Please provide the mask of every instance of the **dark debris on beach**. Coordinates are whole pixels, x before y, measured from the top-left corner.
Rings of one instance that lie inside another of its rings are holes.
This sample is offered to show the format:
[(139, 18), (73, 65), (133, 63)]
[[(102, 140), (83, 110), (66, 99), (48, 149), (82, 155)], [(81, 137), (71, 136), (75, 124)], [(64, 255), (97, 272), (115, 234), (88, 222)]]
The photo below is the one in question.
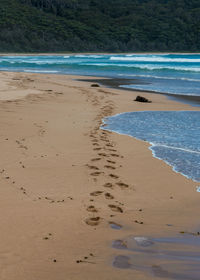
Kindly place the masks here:
[(153, 102), (148, 99), (142, 96), (140, 96), (138, 95), (134, 101), (148, 103), (150, 103)]

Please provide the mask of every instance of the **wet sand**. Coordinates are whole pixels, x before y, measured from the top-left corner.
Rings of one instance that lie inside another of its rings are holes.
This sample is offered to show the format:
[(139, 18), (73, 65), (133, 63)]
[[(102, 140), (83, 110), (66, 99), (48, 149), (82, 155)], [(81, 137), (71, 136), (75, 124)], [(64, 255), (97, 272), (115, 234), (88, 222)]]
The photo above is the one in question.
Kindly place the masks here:
[[(119, 239), (124, 244), (136, 237), (148, 238), (157, 244), (159, 238), (175, 238), (198, 238), (199, 204), (199, 195), (196, 191), (196, 183), (172, 171), (170, 167), (160, 160), (153, 158), (147, 144), (127, 136), (122, 136), (99, 129), (102, 119), (107, 116), (122, 112), (145, 110), (194, 110), (194, 108), (168, 99), (164, 96), (156, 94), (142, 93), (144, 97), (150, 99), (153, 103), (139, 103), (133, 101), (139, 92), (100, 87), (92, 87), (90, 82), (76, 81), (84, 77), (1, 72), (0, 77), (1, 82), (0, 99), (0, 120), (1, 124), (0, 145), (1, 159), (0, 172), (1, 212), (0, 251), (1, 263), (0, 280), (33, 280), (37, 279), (60, 280), (121, 279), (125, 280), (136, 279), (151, 279), (176, 278), (182, 266), (177, 265), (174, 270), (170, 271), (171, 253), (169, 253), (169, 264), (162, 266), (163, 260), (157, 258), (166, 248), (162, 246), (151, 252), (154, 256), (150, 258), (152, 262), (145, 263), (144, 252), (137, 251), (140, 257), (134, 264), (136, 242), (125, 251), (112, 245)], [(191, 246), (184, 246), (184, 254), (191, 257), (191, 253), (196, 254)], [(174, 246), (170, 244), (168, 250), (172, 251)], [(189, 268), (195, 267), (193, 262)], [(119, 267), (121, 262), (125, 267)]]
[[(110, 88), (122, 89), (123, 90), (134, 91), (133, 89), (129, 88), (123, 88), (119, 86), (123, 85), (129, 85), (134, 84), (139, 85), (137, 84), (142, 84), (144, 83), (140, 80), (142, 79), (135, 79), (117, 78), (99, 78), (93, 81), (103, 85)], [(164, 95), (170, 99), (173, 100), (180, 102), (186, 103), (187, 104), (199, 106), (200, 104), (200, 96), (192, 95), (187, 95), (175, 94), (165, 93), (150, 91), (146, 91), (145, 92), (159, 94), (161, 94)], [(86, 79), (80, 79), (80, 81), (86, 81), (86, 82), (90, 80)], [(141, 95), (144, 91), (141, 91), (143, 90), (137, 90), (139, 94), (140, 91)]]

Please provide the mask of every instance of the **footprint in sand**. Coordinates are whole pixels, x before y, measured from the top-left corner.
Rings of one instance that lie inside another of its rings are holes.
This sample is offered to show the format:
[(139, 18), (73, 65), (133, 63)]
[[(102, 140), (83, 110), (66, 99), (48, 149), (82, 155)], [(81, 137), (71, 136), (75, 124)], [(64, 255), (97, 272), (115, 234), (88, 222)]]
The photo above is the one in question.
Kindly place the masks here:
[(104, 153), (98, 153), (98, 156), (107, 157), (108, 157), (110, 156)]
[(85, 220), (86, 224), (91, 226), (95, 226), (99, 225), (99, 224), (101, 220), (101, 218), (99, 217), (91, 217), (93, 218), (88, 218)]
[(110, 169), (117, 169), (114, 167), (109, 165), (105, 165), (104, 167)]
[(90, 160), (92, 161), (95, 162), (93, 161), (98, 161), (102, 159), (100, 158), (94, 158)]
[(93, 146), (99, 146), (99, 144), (95, 142), (94, 141)]
[(103, 140), (108, 140), (107, 137), (108, 136), (100, 136), (100, 139)]
[(19, 146), (19, 148), (24, 148), (22, 149), (28, 150), (28, 147), (24, 145), (18, 140), (16, 140), (16, 142)]
[(113, 184), (111, 183), (106, 183), (105, 182), (104, 187), (109, 188), (113, 188)]
[(93, 196), (98, 196), (102, 194), (104, 192), (102, 191), (93, 191), (95, 192), (91, 192), (90, 195)]
[(106, 144), (107, 147), (113, 147), (113, 144), (109, 143), (110, 144)]
[(107, 149), (108, 151), (117, 152), (117, 150), (113, 149)]
[(121, 205), (122, 206), (124, 206), (124, 204), (118, 201), (114, 201), (117, 203)]
[(98, 210), (94, 207), (96, 206), (91, 205), (87, 207), (87, 211), (90, 212), (98, 212)]
[(115, 157), (119, 157), (119, 155), (117, 154), (111, 154), (111, 156)]
[(114, 196), (109, 193), (105, 193), (105, 198), (108, 199), (114, 199)]
[(86, 166), (91, 169), (95, 170), (99, 170), (99, 168), (95, 166), (92, 166), (87, 164)]
[(121, 225), (115, 222), (111, 221), (108, 222), (111, 228), (114, 229), (119, 230), (123, 227)]
[(27, 194), (26, 189), (22, 187), (19, 189), (24, 193), (22, 194)]
[(120, 177), (114, 174), (109, 174), (110, 177), (114, 179), (118, 179)]
[(48, 235), (44, 237), (43, 236), (43, 240), (49, 240), (52, 236), (51, 232), (50, 234), (49, 232)]
[[(128, 249), (128, 246), (127, 241), (123, 240), (115, 240), (112, 245), (113, 248), (118, 249)], [(124, 257), (126, 257), (125, 255)]]
[(107, 139), (100, 139), (102, 140), (100, 141), (109, 142), (109, 140)]
[(107, 160), (108, 163), (115, 164), (116, 162), (115, 161)]
[(97, 151), (98, 151), (102, 149), (103, 148), (95, 148), (92, 150)]
[(137, 220), (133, 221), (138, 224), (145, 224), (142, 222)]
[(123, 189), (124, 188), (128, 188), (129, 186), (129, 185), (122, 182), (118, 182), (115, 184), (119, 186)]
[(98, 176), (104, 172), (94, 172), (89, 175), (93, 176)]
[(108, 205), (108, 206), (112, 211), (117, 212), (123, 213), (123, 211), (121, 207), (114, 205), (110, 205), (112, 204)]

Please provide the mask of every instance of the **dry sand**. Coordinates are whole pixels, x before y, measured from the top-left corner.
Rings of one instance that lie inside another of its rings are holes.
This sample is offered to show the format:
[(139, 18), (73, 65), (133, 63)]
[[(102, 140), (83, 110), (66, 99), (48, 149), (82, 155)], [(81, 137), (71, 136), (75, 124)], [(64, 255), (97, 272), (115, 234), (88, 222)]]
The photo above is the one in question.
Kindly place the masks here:
[[(1, 157), (0, 170), (0, 219), (1, 223), (0, 238), (0, 280), (107, 280), (154, 279), (153, 275), (129, 269), (117, 269), (112, 266), (113, 258), (120, 252), (112, 247), (113, 240), (125, 238), (130, 235), (139, 236), (177, 236), (180, 231), (194, 232), (199, 220), (199, 196), (196, 190), (196, 183), (176, 173), (162, 161), (153, 158), (147, 144), (127, 136), (123, 136), (98, 129), (103, 117), (126, 111), (151, 110), (191, 110), (195, 107), (168, 100), (165, 96), (147, 93), (142, 95), (152, 100), (150, 104), (133, 102), (138, 92), (133, 92), (100, 87), (94, 88), (90, 83), (74, 81), (76, 77), (57, 75), (49, 75), (1, 72), (0, 77), (1, 84), (0, 95), (0, 153)], [(110, 227), (110, 222), (123, 226), (119, 231)]]

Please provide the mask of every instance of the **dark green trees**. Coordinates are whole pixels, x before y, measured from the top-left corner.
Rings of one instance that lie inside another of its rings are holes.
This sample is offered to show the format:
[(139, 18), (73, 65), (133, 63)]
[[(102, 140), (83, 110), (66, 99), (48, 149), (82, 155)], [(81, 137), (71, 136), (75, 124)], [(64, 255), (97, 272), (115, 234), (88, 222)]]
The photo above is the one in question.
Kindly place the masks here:
[(0, 51), (32, 52), (73, 51), (91, 51), (118, 52), (123, 51), (127, 52), (140, 51), (184, 51), (195, 52), (200, 51), (200, 0), (100, 0), (0, 0)]

